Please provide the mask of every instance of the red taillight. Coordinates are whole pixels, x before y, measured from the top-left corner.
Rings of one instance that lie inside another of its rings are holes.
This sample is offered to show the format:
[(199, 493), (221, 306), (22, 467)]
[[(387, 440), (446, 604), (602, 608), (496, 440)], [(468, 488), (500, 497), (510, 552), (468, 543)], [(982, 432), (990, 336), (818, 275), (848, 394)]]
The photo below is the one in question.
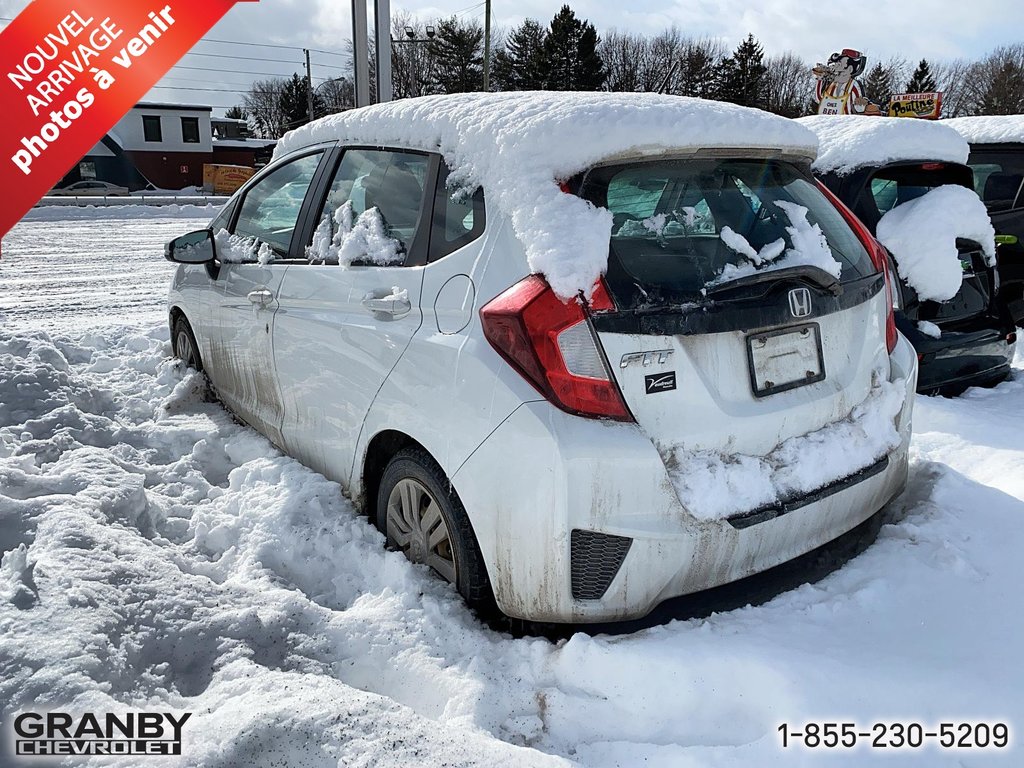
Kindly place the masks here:
[[(497, 352), (553, 404), (566, 411), (579, 415), (629, 421), (633, 419), (603, 359), (587, 320), (584, 309), (577, 300), (561, 301), (541, 276), (533, 275), (517, 283), (481, 308), (480, 313), (484, 335)], [(593, 309), (613, 309), (614, 305), (603, 284), (599, 281), (589, 304)]]
[(887, 349), (890, 354), (894, 351), (898, 337), (895, 321), (894, 306), (895, 277), (890, 270), (888, 256), (884, 248), (849, 208), (844, 204), (822, 183), (818, 181), (818, 187), (841, 214), (866, 249), (874, 265), (885, 277), (887, 307), (886, 322), (886, 339)]

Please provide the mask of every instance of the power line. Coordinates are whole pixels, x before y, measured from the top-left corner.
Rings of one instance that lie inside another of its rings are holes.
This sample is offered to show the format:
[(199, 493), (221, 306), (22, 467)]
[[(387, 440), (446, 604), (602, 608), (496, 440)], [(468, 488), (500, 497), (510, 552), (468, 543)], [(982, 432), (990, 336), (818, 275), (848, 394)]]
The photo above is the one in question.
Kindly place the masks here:
[(295, 46), (276, 44), (259, 43), (244, 41), (235, 41), (203, 37), (199, 42), (208, 42), (212, 43), (258, 47), (300, 51), (307, 50), (313, 52), (347, 58), (348, 54), (320, 49), (310, 48), (304, 48), (300, 46)]
[(199, 56), (217, 58), (222, 58), (238, 60), (269, 62), (277, 62), (291, 64), (297, 64), (301, 67), (301, 62), (295, 62), (290, 60), (272, 59), (261, 57), (249, 57), (225, 54), (203, 53), (190, 51), (183, 55), (190, 56)]

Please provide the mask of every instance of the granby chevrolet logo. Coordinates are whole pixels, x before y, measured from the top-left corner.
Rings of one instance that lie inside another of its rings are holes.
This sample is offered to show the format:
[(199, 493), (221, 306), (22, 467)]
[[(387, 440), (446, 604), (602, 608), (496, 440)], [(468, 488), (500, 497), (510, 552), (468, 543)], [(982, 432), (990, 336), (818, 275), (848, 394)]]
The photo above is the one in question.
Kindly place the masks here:
[(129, 712), (122, 715), (85, 713), (77, 716), (64, 712), (51, 712), (43, 714), (28, 712), (17, 715), (14, 721), (15, 741), (15, 754), (24, 757), (36, 756), (41, 757), (87, 755), (136, 755), (181, 755), (182, 728), (192, 713)]

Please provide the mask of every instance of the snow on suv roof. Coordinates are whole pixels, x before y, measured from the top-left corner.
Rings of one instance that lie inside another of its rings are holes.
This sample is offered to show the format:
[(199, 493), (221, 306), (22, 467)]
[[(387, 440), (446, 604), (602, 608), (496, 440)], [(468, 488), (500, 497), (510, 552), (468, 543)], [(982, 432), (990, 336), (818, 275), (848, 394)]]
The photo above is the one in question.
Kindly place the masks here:
[(919, 160), (966, 163), (969, 153), (968, 143), (955, 131), (943, 124), (922, 119), (861, 116), (810, 116), (795, 121), (815, 132), (819, 139), (819, 154), (812, 167), (816, 173), (834, 173), (845, 175), (865, 166), (879, 166), (894, 162)]
[(558, 183), (604, 160), (626, 155), (643, 156), (710, 148), (770, 149), (813, 158), (817, 144), (814, 135), (793, 121), (750, 108), (699, 99), (651, 94), (519, 92), (491, 94), (471, 93), (402, 100), (328, 116), (289, 133), (280, 140), (274, 158), (314, 144), (332, 140), (440, 151), (453, 171), (452, 180), (462, 187), (484, 186), (490, 204), (509, 217), (533, 271), (544, 274), (552, 288), (563, 298), (589, 292), (606, 266), (612, 215), (581, 199), (561, 192)]
[(972, 144), (1013, 143), (1024, 143), (1024, 115), (1010, 115), (1006, 116), (981, 116), (954, 118), (942, 121), (942, 124), (953, 128)]

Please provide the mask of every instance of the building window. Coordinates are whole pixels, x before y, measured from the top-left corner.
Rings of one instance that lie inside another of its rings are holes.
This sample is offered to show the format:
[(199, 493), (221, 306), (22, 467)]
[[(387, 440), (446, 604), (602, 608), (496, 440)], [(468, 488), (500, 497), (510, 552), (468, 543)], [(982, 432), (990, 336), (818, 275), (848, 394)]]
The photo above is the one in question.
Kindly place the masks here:
[(194, 117), (182, 117), (181, 121), (182, 139), (184, 143), (200, 143), (199, 119)]
[(95, 162), (91, 161), (81, 161), (79, 164), (79, 174), (82, 180), (87, 180), (96, 179), (97, 177)]
[(144, 139), (147, 142), (162, 142), (162, 137), (161, 120), (159, 116), (142, 116), (143, 123)]

